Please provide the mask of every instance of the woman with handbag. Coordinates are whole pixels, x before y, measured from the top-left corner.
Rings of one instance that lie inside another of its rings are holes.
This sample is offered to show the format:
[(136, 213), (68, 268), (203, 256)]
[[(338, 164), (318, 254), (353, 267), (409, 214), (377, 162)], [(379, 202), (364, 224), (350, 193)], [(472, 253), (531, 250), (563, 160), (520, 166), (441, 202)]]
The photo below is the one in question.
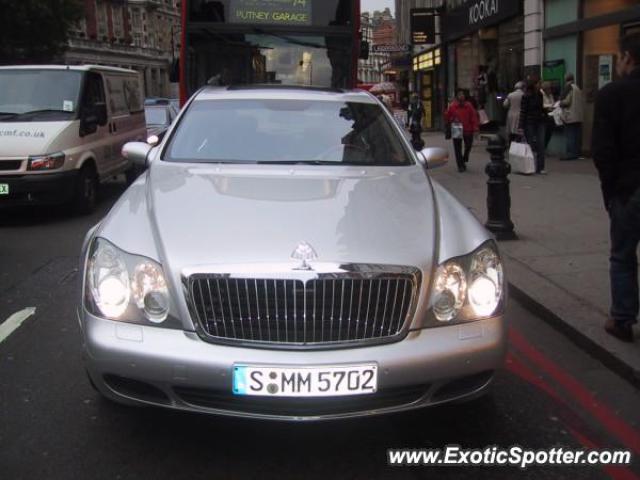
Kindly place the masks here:
[(515, 84), (514, 91), (508, 95), (503, 104), (504, 108), (508, 109), (506, 125), (510, 143), (518, 137), (519, 119), (520, 119), (521, 101), (524, 94), (524, 83), (520, 81)]
[[(467, 99), (464, 90), (458, 90), (457, 99), (452, 102), (445, 114), (445, 120), (451, 124), (451, 137), (453, 141), (454, 149), (459, 173), (466, 171), (466, 167), (473, 144), (474, 134), (478, 132), (479, 128), (479, 121), (477, 111)], [(464, 155), (461, 149), (464, 142)]]
[(545, 140), (546, 122), (547, 114), (544, 107), (544, 101), (539, 78), (531, 78), (528, 82), (525, 94), (522, 99), (519, 129), (531, 147), (536, 156), (536, 173), (544, 175), (547, 173), (545, 169)]

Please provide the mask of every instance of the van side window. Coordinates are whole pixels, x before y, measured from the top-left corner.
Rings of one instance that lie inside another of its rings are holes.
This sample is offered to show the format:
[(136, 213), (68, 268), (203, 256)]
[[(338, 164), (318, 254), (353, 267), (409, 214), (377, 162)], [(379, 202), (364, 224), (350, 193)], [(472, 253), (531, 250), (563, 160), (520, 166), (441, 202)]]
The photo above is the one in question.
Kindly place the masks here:
[(88, 72), (86, 80), (82, 104), (83, 110), (90, 111), (98, 104), (105, 104), (105, 97), (104, 86), (102, 76), (94, 72)]

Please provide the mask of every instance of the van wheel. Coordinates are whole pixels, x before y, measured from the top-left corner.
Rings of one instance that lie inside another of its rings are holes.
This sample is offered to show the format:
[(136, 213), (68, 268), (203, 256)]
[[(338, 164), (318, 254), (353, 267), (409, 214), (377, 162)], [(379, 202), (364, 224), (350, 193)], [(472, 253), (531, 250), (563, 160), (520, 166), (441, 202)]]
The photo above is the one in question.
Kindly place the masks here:
[(91, 166), (84, 166), (79, 173), (76, 182), (76, 188), (73, 201), (74, 209), (81, 214), (89, 214), (94, 211), (97, 203), (98, 183), (97, 175), (94, 168)]

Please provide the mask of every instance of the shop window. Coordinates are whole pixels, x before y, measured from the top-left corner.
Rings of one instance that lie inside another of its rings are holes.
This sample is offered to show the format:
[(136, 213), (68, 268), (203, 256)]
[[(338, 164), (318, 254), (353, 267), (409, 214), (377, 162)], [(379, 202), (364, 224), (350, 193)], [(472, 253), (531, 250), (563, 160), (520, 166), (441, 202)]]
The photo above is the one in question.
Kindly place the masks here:
[(624, 10), (631, 7), (638, 5), (638, 0), (584, 0), (584, 17), (588, 18)]

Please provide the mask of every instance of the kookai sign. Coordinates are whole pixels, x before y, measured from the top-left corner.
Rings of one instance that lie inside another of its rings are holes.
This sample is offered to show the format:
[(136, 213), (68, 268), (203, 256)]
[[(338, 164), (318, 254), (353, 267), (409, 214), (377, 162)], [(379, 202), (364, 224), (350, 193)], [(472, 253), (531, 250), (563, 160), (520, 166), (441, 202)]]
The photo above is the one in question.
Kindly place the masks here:
[(495, 25), (509, 18), (520, 14), (522, 6), (522, 2), (518, 0), (470, 0), (461, 6), (447, 13), (444, 19), (444, 35), (447, 41), (456, 39), (469, 34), (479, 29)]

